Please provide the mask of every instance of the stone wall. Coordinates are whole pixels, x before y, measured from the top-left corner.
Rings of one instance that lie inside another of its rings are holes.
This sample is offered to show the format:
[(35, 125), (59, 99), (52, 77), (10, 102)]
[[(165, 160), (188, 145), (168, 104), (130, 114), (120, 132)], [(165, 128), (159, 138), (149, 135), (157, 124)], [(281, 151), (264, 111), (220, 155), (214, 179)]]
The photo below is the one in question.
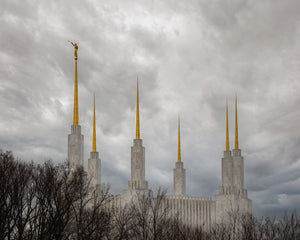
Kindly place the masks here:
[(201, 227), (207, 231), (211, 226), (212, 222), (214, 222), (214, 201), (210, 198), (205, 198), (185, 196), (167, 196), (166, 199), (169, 209), (169, 216), (174, 218), (178, 218), (184, 224), (195, 227)]

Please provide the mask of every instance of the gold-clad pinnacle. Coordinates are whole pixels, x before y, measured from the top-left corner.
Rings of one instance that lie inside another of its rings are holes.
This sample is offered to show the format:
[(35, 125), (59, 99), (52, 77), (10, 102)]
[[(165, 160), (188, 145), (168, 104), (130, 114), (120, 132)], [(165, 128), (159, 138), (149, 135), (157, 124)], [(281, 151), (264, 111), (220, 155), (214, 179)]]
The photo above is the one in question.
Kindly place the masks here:
[(139, 89), (138, 80), (138, 76), (137, 78), (137, 98), (136, 113), (136, 139), (140, 139), (140, 128), (139, 113)]
[(238, 133), (238, 124), (237, 109), (237, 96), (235, 96), (235, 149), (239, 149)]
[(226, 100), (226, 151), (229, 151), (230, 150), (229, 141), (229, 135), (228, 120), (228, 104)]
[(95, 94), (94, 96), (94, 107), (93, 111), (94, 109), (93, 114), (94, 112), (93, 117), (93, 148), (92, 146), (93, 150), (91, 151), (96, 152), (96, 125), (95, 110)]
[(74, 47), (75, 65), (75, 78), (74, 95), (74, 108), (73, 121), (73, 125), (79, 125), (79, 121), (78, 106), (78, 84), (77, 67), (77, 62), (78, 56), (77, 54), (78, 46), (76, 42), (75, 44), (71, 42), (71, 43)]
[(181, 162), (181, 151), (180, 136), (180, 117), (178, 114), (178, 162)]

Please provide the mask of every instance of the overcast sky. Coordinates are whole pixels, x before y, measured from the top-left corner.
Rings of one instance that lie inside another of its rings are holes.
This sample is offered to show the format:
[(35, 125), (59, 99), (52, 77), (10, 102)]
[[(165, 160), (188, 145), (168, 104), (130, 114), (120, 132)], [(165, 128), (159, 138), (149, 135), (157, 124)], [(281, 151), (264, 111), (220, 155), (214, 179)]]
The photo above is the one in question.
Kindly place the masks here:
[(258, 215), (280, 215), (285, 210), (300, 209), (300, 78), (300, 0), (240, 0), (140, 1), (91, 1), (26, 1), (0, 0), (0, 148), (13, 151), (14, 155), (21, 159), (41, 163), (49, 159), (61, 164), (67, 157), (67, 136), (70, 132), (73, 118), (74, 64), (73, 48), (68, 41), (78, 42), (79, 110), (79, 120), (85, 140), (85, 167), (92, 147), (92, 127), (93, 93), (96, 97), (97, 146), (102, 162), (102, 182), (110, 182), (112, 193), (118, 193), (127, 188), (127, 182), (130, 178), (130, 149), (135, 132), (136, 76), (140, 78), (140, 109), (141, 135), (146, 151), (146, 177), (151, 188), (164, 187), (172, 194), (173, 169), (177, 158), (177, 114), (181, 114), (181, 130), (182, 160), (186, 169), (187, 183), (187, 193), (193, 196), (214, 197), (221, 183), (221, 160), (225, 146), (225, 99), (229, 99), (230, 145), (234, 148), (234, 96), (238, 96), (240, 146), (245, 162), (245, 185), (253, 202), (254, 213)]

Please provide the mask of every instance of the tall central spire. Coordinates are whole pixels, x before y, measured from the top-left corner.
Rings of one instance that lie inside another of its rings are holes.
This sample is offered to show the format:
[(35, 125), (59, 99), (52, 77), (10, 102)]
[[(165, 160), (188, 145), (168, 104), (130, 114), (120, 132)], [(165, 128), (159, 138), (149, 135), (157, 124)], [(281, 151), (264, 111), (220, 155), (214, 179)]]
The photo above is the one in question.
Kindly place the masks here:
[(180, 117), (178, 114), (178, 162), (181, 162), (181, 151), (180, 136)]
[(138, 80), (138, 76), (137, 78), (137, 98), (136, 113), (136, 139), (140, 139), (140, 128), (139, 113), (139, 91)]
[(79, 124), (78, 103), (78, 85), (77, 66), (78, 54), (77, 56), (78, 47), (77, 43), (74, 43), (70, 42), (74, 48), (75, 70), (75, 75), (74, 96), (74, 106), (73, 119), (73, 123), (71, 126), (71, 134), (68, 135), (68, 165), (69, 169), (74, 170), (78, 167), (83, 167), (84, 157), (84, 137), (81, 133), (81, 127)]
[(226, 151), (229, 151), (230, 150), (229, 141), (229, 136), (228, 121), (228, 104), (226, 100)]
[(96, 126), (95, 111), (95, 94), (94, 96), (94, 107), (93, 122), (93, 152), (96, 152)]
[(78, 47), (77, 43), (73, 44), (72, 42), (72, 44), (74, 47), (75, 65), (75, 79), (74, 96), (74, 110), (73, 121), (73, 125), (78, 125), (79, 123), (78, 105), (78, 85), (77, 68), (77, 60), (78, 58), (77, 53)]
[(237, 109), (237, 96), (235, 96), (235, 149), (239, 149), (238, 133), (238, 124)]

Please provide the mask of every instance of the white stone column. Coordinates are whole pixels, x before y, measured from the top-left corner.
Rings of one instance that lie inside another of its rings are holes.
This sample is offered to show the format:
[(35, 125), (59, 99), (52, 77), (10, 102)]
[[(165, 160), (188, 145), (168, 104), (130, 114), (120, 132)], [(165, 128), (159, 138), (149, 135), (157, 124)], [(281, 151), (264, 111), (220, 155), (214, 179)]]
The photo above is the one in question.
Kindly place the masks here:
[(68, 165), (69, 169), (74, 170), (78, 167), (83, 167), (84, 157), (84, 137), (81, 133), (81, 126), (79, 125), (72, 125), (71, 128), (71, 134), (68, 135)]
[(233, 160), (231, 155), (231, 151), (224, 151), (224, 156), (222, 159), (222, 186), (224, 187), (233, 186)]
[(234, 149), (232, 150), (233, 156), (233, 182), (235, 187), (236, 187), (242, 196), (242, 191), (244, 187), (244, 160), (242, 156), (241, 155), (241, 150), (239, 149)]
[(183, 162), (176, 162), (176, 165), (173, 172), (174, 174), (174, 195), (181, 196), (187, 195), (186, 194), (186, 171), (184, 167), (183, 166)]
[(232, 156), (230, 151), (225, 151), (222, 160), (222, 185), (220, 188), (219, 194), (215, 196), (215, 216), (216, 222), (230, 223), (231, 219), (229, 218), (234, 214), (239, 214), (251, 213), (252, 209), (251, 200), (247, 198), (247, 191), (244, 187), (244, 161), (240, 149), (232, 149)]
[(134, 139), (133, 142), (134, 143), (132, 147), (131, 148), (131, 181), (128, 182), (128, 189), (147, 190), (148, 188), (148, 183), (145, 179), (145, 149), (142, 144), (142, 139)]
[(90, 157), (88, 160), (88, 175), (90, 183), (90, 187), (91, 186), (94, 188), (99, 188), (101, 184), (101, 160), (99, 157), (99, 153), (97, 152), (92, 152), (90, 153)]

